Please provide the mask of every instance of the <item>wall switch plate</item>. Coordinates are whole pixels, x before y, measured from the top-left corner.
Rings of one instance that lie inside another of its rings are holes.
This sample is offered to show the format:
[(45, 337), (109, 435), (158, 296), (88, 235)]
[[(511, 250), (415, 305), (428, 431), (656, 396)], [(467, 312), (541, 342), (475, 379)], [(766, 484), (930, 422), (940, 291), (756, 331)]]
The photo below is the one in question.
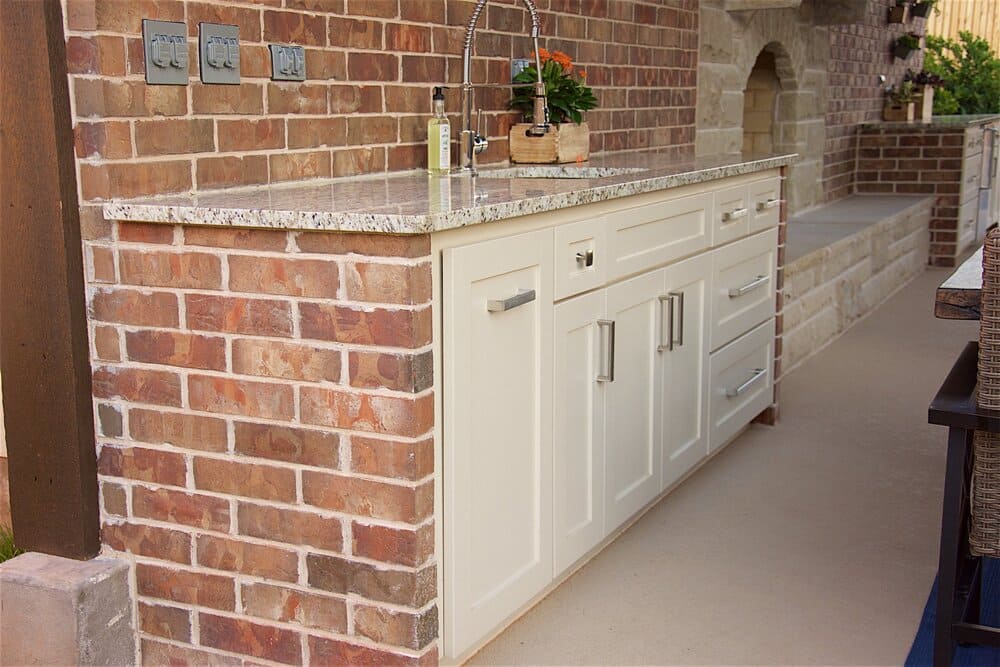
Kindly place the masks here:
[(303, 46), (269, 45), (272, 64), (272, 80), (282, 80), (303, 81), (306, 77), (305, 54)]
[(239, 26), (231, 25), (204, 23), (199, 23), (199, 49), (201, 82), (209, 84), (239, 85), (240, 79)]
[(142, 27), (145, 56), (145, 79), (147, 84), (172, 85), (187, 85), (189, 78), (189, 66), (187, 36), (187, 25), (182, 22), (172, 22), (143, 19)]

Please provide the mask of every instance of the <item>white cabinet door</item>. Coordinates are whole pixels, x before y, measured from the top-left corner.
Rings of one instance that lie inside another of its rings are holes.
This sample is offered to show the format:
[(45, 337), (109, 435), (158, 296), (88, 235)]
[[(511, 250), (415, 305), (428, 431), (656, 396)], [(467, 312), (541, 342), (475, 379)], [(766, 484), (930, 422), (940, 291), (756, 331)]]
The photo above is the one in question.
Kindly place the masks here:
[(607, 406), (605, 471), (607, 512), (606, 519), (608, 531), (612, 530), (628, 519), (657, 495), (660, 489), (661, 459), (661, 435), (659, 367), (657, 350), (661, 310), (659, 298), (663, 293), (664, 271), (657, 270), (607, 288), (608, 318), (616, 323), (614, 358), (614, 380), (607, 383)]
[(661, 487), (665, 489), (676, 482), (700, 462), (708, 453), (707, 371), (708, 367), (708, 326), (711, 289), (712, 259), (710, 254), (705, 254), (666, 268), (666, 325), (660, 347), (662, 360), (661, 393), (663, 424), (662, 482)]
[(444, 397), (444, 501), (446, 652), (450, 657), (459, 655), (514, 613), (552, 580), (551, 468), (553, 231), (543, 230), (444, 251)]
[(554, 316), (553, 356), (554, 370), (553, 435), (553, 516), (555, 572), (557, 576), (598, 544), (605, 535), (604, 482), (605, 450), (605, 389), (609, 382), (610, 347), (613, 343), (611, 323), (605, 319), (606, 291), (600, 291), (571, 299), (556, 306)]

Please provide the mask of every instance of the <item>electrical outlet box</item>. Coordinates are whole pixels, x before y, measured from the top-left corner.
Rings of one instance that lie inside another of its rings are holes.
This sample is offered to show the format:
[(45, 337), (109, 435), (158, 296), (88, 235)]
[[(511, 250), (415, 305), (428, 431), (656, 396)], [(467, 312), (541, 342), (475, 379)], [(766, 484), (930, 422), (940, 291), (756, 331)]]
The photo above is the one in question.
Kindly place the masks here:
[(511, 64), (511, 73), (512, 81), (521, 72), (529, 67), (531, 63), (528, 59), (518, 58), (516, 59), (512, 59)]
[(306, 77), (305, 52), (303, 46), (292, 46), (272, 44), (269, 46), (272, 64), (272, 80), (282, 80), (303, 81)]
[(209, 84), (239, 85), (240, 79), (239, 26), (231, 25), (204, 23), (199, 23), (199, 46), (201, 82)]
[(145, 56), (145, 79), (147, 84), (160, 85), (187, 85), (189, 78), (189, 65), (186, 23), (180, 22), (172, 22), (144, 19), (142, 23), (142, 27)]

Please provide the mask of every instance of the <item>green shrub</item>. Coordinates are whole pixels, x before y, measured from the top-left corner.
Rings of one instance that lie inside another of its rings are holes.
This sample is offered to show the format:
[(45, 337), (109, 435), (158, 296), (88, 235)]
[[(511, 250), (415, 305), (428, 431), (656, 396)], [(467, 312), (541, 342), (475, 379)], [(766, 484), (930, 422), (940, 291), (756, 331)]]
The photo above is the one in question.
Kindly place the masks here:
[(931, 35), (927, 35), (924, 69), (941, 77), (944, 82), (934, 95), (934, 115), (1000, 113), (1000, 60), (991, 48), (987, 41), (966, 31), (961, 31), (959, 42)]
[(0, 525), (0, 562), (12, 559), (24, 552), (17, 548), (15, 544), (12, 532), (5, 526)]

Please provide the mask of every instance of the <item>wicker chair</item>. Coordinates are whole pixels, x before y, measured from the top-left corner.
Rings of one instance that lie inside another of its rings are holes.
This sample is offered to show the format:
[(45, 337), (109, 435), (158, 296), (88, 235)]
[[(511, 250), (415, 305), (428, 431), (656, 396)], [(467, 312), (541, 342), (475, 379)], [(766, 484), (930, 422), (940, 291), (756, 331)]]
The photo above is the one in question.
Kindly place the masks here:
[(951, 665), (955, 642), (1000, 646), (1000, 629), (980, 624), (983, 558), (1000, 558), (1000, 230), (993, 228), (986, 237), (983, 254), (983, 282), (979, 343), (969, 342), (929, 408), (929, 422), (949, 426), (947, 463), (943, 509), (934, 649), (934, 664), (941, 667)]

